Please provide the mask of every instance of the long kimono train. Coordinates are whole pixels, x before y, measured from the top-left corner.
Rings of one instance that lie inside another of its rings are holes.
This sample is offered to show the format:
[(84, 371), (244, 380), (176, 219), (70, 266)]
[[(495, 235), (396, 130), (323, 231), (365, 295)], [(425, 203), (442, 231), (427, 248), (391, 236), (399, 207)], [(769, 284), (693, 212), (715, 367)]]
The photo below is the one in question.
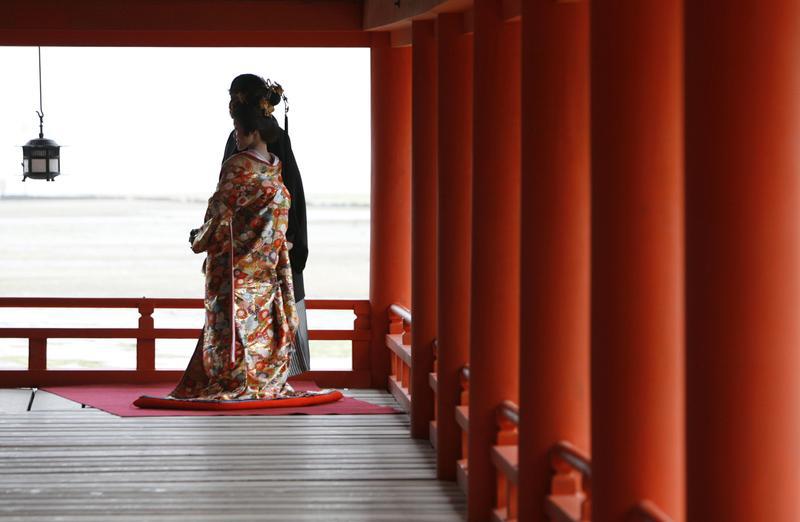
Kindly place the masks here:
[(281, 180), (281, 164), (274, 154), (267, 160), (250, 151), (233, 155), (224, 163), (217, 192), (210, 198), (204, 224), (193, 237), (192, 248), (196, 253), (207, 252), (205, 267), (205, 326), (197, 347), (181, 380), (169, 397), (184, 400), (222, 401), (307, 397), (329, 392), (297, 392), (288, 384), (292, 339), (298, 326), (292, 282), (292, 274), (286, 237), (288, 214), (292, 198)]

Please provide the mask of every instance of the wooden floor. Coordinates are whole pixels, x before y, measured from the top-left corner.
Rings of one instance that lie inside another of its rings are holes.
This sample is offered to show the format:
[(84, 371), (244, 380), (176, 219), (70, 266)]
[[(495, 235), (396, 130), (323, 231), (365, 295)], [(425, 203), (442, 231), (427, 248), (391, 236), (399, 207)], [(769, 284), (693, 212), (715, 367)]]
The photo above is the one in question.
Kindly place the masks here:
[[(455, 483), (436, 481), (433, 451), (428, 442), (408, 438), (408, 415), (119, 418), (39, 391), (31, 412), (25, 412), (30, 394), (28, 390), (0, 390), (0, 521), (56, 520), (61, 521), (224, 521), (463, 521), (466, 501)], [(352, 390), (345, 393), (374, 403), (397, 405), (389, 393), (376, 390)]]

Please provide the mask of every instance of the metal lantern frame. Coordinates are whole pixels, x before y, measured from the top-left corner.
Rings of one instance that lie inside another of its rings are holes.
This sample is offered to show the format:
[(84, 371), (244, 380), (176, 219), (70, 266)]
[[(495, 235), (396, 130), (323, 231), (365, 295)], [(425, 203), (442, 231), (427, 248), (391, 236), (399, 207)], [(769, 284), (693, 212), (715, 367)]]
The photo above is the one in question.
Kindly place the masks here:
[(39, 66), (39, 85), (40, 109), (37, 113), (40, 121), (39, 125), (40, 129), (38, 139), (32, 139), (23, 146), (23, 183), (27, 178), (36, 179), (43, 179), (47, 181), (53, 181), (60, 173), (60, 146), (53, 140), (44, 138), (43, 131), (43, 122), (44, 116), (42, 100), (41, 55), (41, 50), (39, 46), (38, 50)]

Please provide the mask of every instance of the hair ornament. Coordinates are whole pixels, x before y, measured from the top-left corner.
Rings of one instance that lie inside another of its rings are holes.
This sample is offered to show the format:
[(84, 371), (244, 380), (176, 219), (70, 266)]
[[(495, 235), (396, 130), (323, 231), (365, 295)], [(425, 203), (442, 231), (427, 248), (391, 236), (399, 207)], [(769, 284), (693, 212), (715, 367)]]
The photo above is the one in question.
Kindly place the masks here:
[[(277, 98), (275, 104), (279, 103), (282, 100), (284, 104), (284, 129), (287, 134), (289, 130), (288, 121), (288, 114), (289, 108), (288, 99), (285, 94), (283, 87), (279, 83), (271, 81), (270, 79), (266, 79), (265, 82), (269, 90), (275, 94)], [(271, 109), (270, 113), (271, 115), (272, 111)]]
[(265, 117), (270, 117), (274, 111), (274, 107), (267, 98), (262, 98), (259, 103), (259, 107), (260, 107)]

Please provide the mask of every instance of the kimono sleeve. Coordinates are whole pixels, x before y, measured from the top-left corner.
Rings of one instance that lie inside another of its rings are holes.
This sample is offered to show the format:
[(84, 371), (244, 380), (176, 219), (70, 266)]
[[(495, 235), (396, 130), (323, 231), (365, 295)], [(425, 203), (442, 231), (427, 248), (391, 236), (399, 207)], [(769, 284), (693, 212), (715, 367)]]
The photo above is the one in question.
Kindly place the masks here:
[(220, 225), (230, 220), (232, 213), (232, 209), (231, 200), (235, 201), (236, 196), (235, 191), (235, 186), (230, 180), (233, 174), (233, 167), (225, 164), (222, 170), (219, 183), (215, 192), (209, 200), (207, 209), (205, 215), (205, 221), (202, 226), (198, 229), (191, 246), (192, 250), (196, 253), (207, 251), (210, 245), (215, 242), (214, 238), (218, 233)]

